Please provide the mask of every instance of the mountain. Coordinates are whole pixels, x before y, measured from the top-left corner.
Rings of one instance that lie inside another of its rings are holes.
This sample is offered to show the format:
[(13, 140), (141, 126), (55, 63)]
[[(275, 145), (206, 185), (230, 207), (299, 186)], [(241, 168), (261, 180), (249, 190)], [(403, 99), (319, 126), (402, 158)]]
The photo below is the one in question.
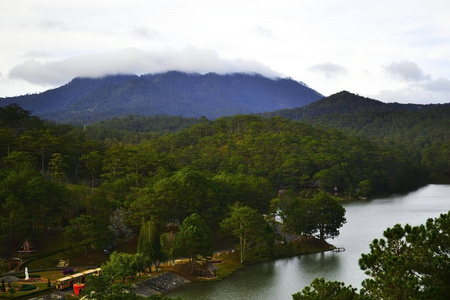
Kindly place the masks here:
[(354, 136), (367, 138), (380, 144), (390, 145), (407, 153), (414, 160), (426, 166), (429, 170), (431, 179), (437, 183), (450, 183), (450, 136), (449, 132), (450, 124), (450, 103), (442, 104), (430, 104), (424, 105), (412, 104), (384, 103), (344, 91), (319, 100), (305, 107), (281, 110), (265, 114), (267, 116), (280, 116), (314, 125), (318, 125), (336, 129)]
[(395, 111), (416, 111), (428, 106), (427, 105), (413, 104), (386, 103), (354, 94), (347, 91), (342, 91), (327, 97), (325, 97), (306, 106), (289, 109), (284, 109), (265, 114), (269, 116), (281, 116), (289, 118), (293, 120), (304, 120), (316, 118), (323, 116), (336, 115), (351, 115), (364, 112), (376, 112), (383, 113)]
[(67, 84), (43, 93), (16, 97), (0, 98), (0, 107), (15, 103), (23, 108), (32, 111), (34, 115), (60, 123), (82, 123), (86, 124), (115, 117), (130, 115), (178, 115), (186, 117), (198, 117), (205, 116), (211, 119), (229, 115), (259, 113), (289, 108), (300, 107), (322, 98), (321, 94), (301, 83), (287, 78), (270, 79), (257, 74), (249, 74), (237, 73), (225, 75), (220, 75), (213, 73), (203, 74), (190, 74), (174, 71), (159, 74), (135, 75), (117, 75), (100, 78), (76, 78)]
[[(382, 138), (383, 139), (391, 137), (393, 141), (402, 142), (397, 138), (401, 135), (408, 135), (408, 142), (417, 143), (413, 136), (417, 138), (416, 134), (421, 133), (429, 139), (431, 135), (436, 137), (431, 140), (447, 140), (447, 134), (443, 134), (450, 128), (450, 103), (446, 104), (411, 104), (385, 103), (372, 99), (363, 97), (346, 91), (343, 91), (336, 94), (321, 99), (304, 107), (289, 109), (285, 109), (263, 114), (268, 117), (277, 116), (288, 118), (295, 121), (302, 121), (311, 124), (324, 126), (333, 128), (356, 135)], [(412, 131), (416, 135), (411, 135)]]

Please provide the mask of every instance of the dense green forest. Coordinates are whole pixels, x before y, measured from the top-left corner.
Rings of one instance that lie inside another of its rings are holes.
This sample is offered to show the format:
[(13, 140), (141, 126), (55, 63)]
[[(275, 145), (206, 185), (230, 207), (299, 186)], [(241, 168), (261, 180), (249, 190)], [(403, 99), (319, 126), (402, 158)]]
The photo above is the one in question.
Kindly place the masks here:
[(427, 171), (430, 180), (435, 183), (450, 183), (450, 104), (432, 104), (426, 105), (410, 104), (384, 103), (344, 91), (315, 102), (305, 107), (283, 110), (267, 114), (266, 117), (281, 116), (292, 120), (301, 121), (313, 125), (336, 129), (349, 135), (371, 140), (374, 144), (393, 146), (401, 151), (416, 163), (421, 164)]
[[(322, 191), (348, 199), (409, 190), (427, 182), (424, 167), (402, 151), (395, 147), (348, 135), (333, 129), (326, 129), (278, 117), (267, 118), (253, 115), (225, 117), (212, 121), (202, 118), (194, 125), (178, 132), (162, 134), (154, 133), (134, 138), (117, 139), (111, 130), (93, 127), (78, 127), (51, 123), (32, 116), (30, 112), (15, 105), (11, 105), (0, 109), (1, 160), (0, 183), (1, 252), (5, 255), (12, 252), (30, 235), (36, 236), (48, 229), (68, 225), (87, 226), (81, 243), (79, 237), (73, 241), (67, 234), (68, 242), (84, 248), (99, 248), (114, 244), (138, 231), (144, 221), (152, 220), (158, 224), (178, 223), (195, 213), (205, 220), (213, 231), (219, 229), (221, 221), (227, 217), (230, 208), (235, 202), (265, 214), (270, 213), (272, 199), (277, 197), (280, 190), (288, 190), (303, 197), (310, 197)], [(160, 118), (164, 122), (171, 123), (175, 119)], [(104, 136), (105, 131), (112, 136)]]

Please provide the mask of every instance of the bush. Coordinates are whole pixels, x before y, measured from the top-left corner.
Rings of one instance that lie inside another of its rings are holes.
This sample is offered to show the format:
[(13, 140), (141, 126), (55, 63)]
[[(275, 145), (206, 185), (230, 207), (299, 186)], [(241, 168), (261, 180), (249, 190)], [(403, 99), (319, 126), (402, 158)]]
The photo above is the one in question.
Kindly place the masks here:
[(20, 289), (20, 291), (29, 291), (33, 290), (37, 288), (35, 285), (28, 284), (24, 284)]
[(66, 268), (61, 272), (65, 275), (73, 274), (74, 273), (74, 269), (70, 268)]

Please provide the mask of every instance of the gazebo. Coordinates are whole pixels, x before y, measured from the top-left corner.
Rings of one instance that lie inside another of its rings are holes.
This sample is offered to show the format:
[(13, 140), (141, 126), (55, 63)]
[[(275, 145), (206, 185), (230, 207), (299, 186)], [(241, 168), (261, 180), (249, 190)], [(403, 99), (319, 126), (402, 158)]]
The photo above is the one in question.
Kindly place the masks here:
[(33, 247), (31, 243), (32, 242), (30, 242), (26, 239), (23, 244), (21, 248), (22, 249), (17, 252), (22, 253), (28, 254), (27, 253), (35, 252), (37, 250), (32, 249)]

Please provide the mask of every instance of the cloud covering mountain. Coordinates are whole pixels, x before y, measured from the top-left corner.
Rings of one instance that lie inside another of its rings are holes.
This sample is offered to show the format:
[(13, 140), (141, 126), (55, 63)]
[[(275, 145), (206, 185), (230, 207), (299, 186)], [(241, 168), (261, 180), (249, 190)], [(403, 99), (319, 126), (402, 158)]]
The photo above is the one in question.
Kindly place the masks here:
[(15, 66), (9, 73), (10, 77), (27, 81), (31, 83), (50, 86), (61, 85), (76, 77), (88, 77), (92, 78), (118, 74), (136, 74), (159, 73), (175, 70), (190, 73), (205, 73), (212, 72), (220, 74), (235, 73), (257, 73), (267, 77), (275, 78), (281, 76), (266, 66), (256, 61), (250, 60), (222, 59), (213, 50), (200, 49), (190, 46), (178, 51), (171, 49), (154, 52), (143, 51), (136, 48), (128, 48), (119, 51), (72, 57), (60, 60), (43, 62), (34, 59), (30, 59), (21, 64)]

